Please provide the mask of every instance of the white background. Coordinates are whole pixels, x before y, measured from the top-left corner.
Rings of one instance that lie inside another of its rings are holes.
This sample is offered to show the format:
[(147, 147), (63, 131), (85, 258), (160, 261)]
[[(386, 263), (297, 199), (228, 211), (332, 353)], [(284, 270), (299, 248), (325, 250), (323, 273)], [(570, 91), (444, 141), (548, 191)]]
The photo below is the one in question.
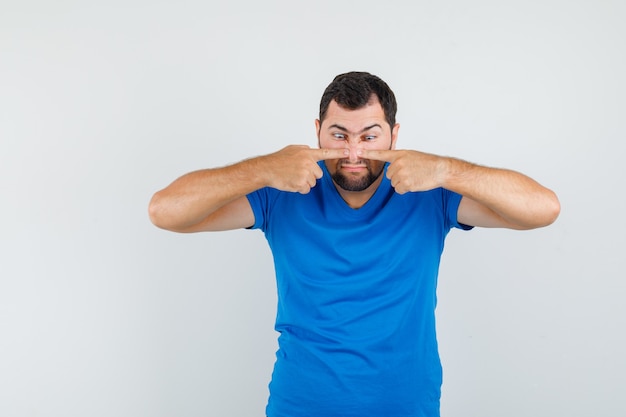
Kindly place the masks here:
[(449, 235), (440, 275), (438, 325), (444, 372), (442, 412), (443, 417), (621, 417), (626, 415), (626, 327), (624, 153), (626, 134), (626, 3), (620, 0), (464, 1), (278, 1), (254, 2), (176, 1), (0, 1), (0, 415), (8, 417), (47, 416), (79, 417), (263, 416), (277, 336), (272, 329), (276, 302), (271, 254), (260, 231), (239, 231), (184, 236), (156, 229), (147, 218), (150, 195), (187, 171), (223, 165), (297, 143), (315, 146), (314, 121), (323, 89), (340, 71), (365, 70), (383, 77), (397, 94), (401, 127), (398, 147), (455, 156), (483, 164), (523, 171), (558, 192), (563, 212), (553, 227), (527, 232), (496, 230), (454, 231)]

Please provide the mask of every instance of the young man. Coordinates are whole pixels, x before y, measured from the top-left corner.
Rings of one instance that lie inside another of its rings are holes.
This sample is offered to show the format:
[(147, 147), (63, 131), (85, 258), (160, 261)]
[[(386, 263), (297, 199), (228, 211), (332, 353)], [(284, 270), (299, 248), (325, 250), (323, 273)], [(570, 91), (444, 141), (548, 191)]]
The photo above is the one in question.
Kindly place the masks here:
[(396, 150), (399, 125), (395, 122), (396, 106), (395, 96), (384, 81), (368, 73), (351, 72), (337, 76), (324, 92), (316, 125), (319, 149), (295, 145), (223, 168), (202, 170), (186, 174), (155, 194), (150, 204), (150, 218), (156, 226), (178, 232), (212, 231), (239, 228), (260, 228), (265, 234), (274, 256), (278, 293), (276, 329), (280, 334), (279, 348), (270, 386), (270, 397), (266, 412), (269, 417), (332, 416), (439, 417), (441, 370), (435, 334), (436, 279), (445, 237), (451, 228), (469, 229), (474, 226), (528, 229), (550, 225), (561, 211), (555, 194), (528, 177), (513, 171), (483, 167), (459, 160), (408, 150)]

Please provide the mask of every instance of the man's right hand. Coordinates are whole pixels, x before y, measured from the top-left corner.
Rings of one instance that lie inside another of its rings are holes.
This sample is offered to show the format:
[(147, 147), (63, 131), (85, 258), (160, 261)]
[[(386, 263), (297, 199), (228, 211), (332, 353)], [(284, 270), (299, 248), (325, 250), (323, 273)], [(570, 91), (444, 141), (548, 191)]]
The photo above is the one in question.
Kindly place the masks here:
[(318, 164), (321, 160), (346, 158), (347, 150), (341, 149), (312, 149), (307, 146), (293, 145), (274, 153), (249, 159), (226, 167), (200, 170), (188, 173), (177, 179), (161, 191), (156, 192), (150, 202), (149, 211), (151, 221), (160, 228), (180, 232), (189, 232), (225, 230), (248, 227), (254, 224), (254, 216), (246, 195), (260, 188), (267, 186), (289, 192), (309, 193), (323, 173)]
[(274, 153), (259, 158), (262, 163), (260, 175), (265, 176), (268, 186), (282, 191), (295, 192), (306, 194), (310, 192), (311, 188), (315, 186), (318, 179), (322, 177), (323, 173), (318, 164), (321, 160), (346, 158), (348, 155), (348, 149), (332, 149), (328, 148), (320, 149), (314, 149), (304, 145), (290, 145)]

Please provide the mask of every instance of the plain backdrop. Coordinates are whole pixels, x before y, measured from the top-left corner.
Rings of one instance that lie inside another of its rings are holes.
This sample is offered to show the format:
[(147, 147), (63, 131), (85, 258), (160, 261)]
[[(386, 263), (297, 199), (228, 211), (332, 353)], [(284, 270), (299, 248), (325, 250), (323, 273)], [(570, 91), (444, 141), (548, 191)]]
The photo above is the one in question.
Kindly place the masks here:
[(146, 208), (153, 193), (188, 171), (224, 165), (294, 144), (316, 145), (314, 124), (322, 91), (337, 73), (354, 70), (370, 71), (386, 80), (397, 94), (401, 127), (398, 147), (454, 156), (482, 164), (521, 170), (556, 191), (563, 206), (559, 220), (548, 228), (524, 232), (497, 230), (452, 231), (448, 237), (439, 279), (438, 333), (444, 370), (443, 417), (621, 417), (626, 415), (626, 328), (624, 150), (626, 135), (626, 3), (620, 0), (431, 1), (158, 1), (138, 0), (86, 1), (0, 0), (0, 415), (6, 417), (128, 417), (263, 416), (276, 345), (273, 327), (276, 298), (271, 253), (261, 232), (241, 230), (211, 234), (181, 235), (157, 229), (149, 221)]

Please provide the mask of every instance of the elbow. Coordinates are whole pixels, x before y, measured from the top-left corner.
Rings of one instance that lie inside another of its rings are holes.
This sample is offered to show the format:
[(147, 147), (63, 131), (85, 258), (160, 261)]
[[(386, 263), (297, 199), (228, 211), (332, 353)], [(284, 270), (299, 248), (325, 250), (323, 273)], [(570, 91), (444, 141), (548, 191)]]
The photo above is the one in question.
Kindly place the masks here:
[(550, 191), (550, 197), (549, 202), (547, 206), (546, 213), (546, 220), (545, 227), (555, 222), (560, 215), (561, 207), (560, 202), (557, 196), (554, 192)]
[(530, 230), (545, 227), (550, 225), (556, 221), (560, 213), (561, 209), (560, 203), (555, 193), (548, 191), (540, 201), (536, 201), (533, 205), (528, 207), (524, 216), (516, 221), (512, 219), (507, 227), (518, 230)]
[(542, 205), (542, 210), (535, 216), (534, 223), (528, 227), (528, 229), (539, 228), (548, 226), (554, 223), (557, 219), (560, 214), (561, 206), (558, 198), (554, 192), (550, 191), (546, 194), (544, 203)]
[(178, 212), (177, 205), (163, 190), (154, 194), (149, 203), (148, 210), (148, 214), (150, 221), (157, 227), (169, 231), (181, 233), (187, 232), (188, 225), (182, 222), (181, 217)]
[(164, 209), (161, 197), (159, 191), (153, 195), (150, 201), (148, 208), (148, 212), (149, 218), (153, 225), (163, 229), (168, 229), (165, 220)]

